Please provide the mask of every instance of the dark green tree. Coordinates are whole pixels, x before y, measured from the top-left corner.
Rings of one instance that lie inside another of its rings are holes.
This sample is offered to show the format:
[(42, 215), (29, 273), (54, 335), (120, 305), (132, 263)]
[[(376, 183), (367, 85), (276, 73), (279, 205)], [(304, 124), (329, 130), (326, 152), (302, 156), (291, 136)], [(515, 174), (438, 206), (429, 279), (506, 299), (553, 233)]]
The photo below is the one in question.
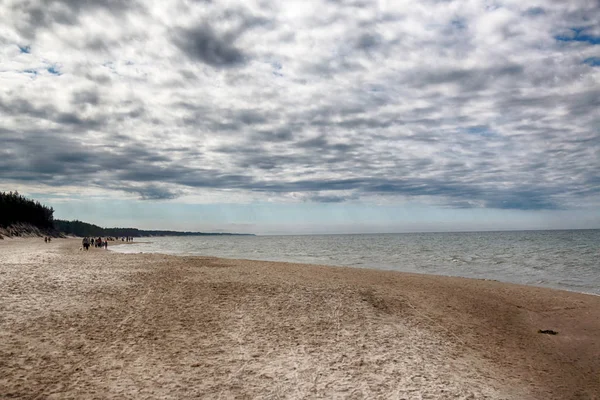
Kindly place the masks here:
[(53, 208), (44, 206), (37, 201), (32, 200), (25, 197), (16, 192), (0, 192), (0, 227), (7, 227), (19, 223), (27, 223), (42, 229), (50, 229), (54, 227)]

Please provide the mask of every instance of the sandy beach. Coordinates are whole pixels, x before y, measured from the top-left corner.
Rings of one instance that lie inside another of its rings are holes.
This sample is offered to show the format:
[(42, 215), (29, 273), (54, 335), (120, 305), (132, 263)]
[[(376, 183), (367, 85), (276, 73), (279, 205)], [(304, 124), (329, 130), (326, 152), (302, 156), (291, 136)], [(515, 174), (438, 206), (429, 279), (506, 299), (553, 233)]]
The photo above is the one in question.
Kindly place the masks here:
[[(0, 240), (0, 398), (5, 399), (229, 399), (279, 398), (420, 399), (600, 399), (600, 297), (569, 292), (486, 281), (371, 270), (255, 261), (142, 254), (123, 254), (97, 249), (81, 252), (79, 239), (56, 239), (47, 245), (41, 238)], [(544, 334), (538, 330), (554, 330), (558, 335)]]

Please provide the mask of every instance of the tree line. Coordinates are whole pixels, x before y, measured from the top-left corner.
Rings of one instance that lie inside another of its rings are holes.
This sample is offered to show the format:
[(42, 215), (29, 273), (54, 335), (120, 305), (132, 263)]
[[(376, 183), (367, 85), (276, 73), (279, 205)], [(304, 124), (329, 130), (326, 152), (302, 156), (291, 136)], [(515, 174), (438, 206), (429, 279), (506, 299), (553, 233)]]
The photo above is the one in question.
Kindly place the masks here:
[(162, 236), (179, 236), (218, 235), (239, 235), (241, 234), (221, 233), (186, 232), (165, 230), (143, 230), (135, 228), (103, 228), (96, 225), (77, 220), (69, 221), (56, 219), (54, 222), (55, 229), (64, 234), (82, 237), (125, 237)]
[(54, 222), (55, 229), (68, 235), (72, 235), (82, 237), (119, 237), (164, 236), (180, 236), (196, 234), (198, 233), (188, 232), (164, 231), (160, 230), (142, 230), (135, 228), (105, 228), (92, 224), (77, 220), (71, 221), (57, 219)]
[(54, 231), (68, 235), (83, 237), (117, 237), (166, 236), (185, 236), (208, 235), (237, 235), (239, 234), (223, 233), (184, 232), (164, 230), (142, 230), (135, 228), (103, 228), (96, 225), (77, 220), (71, 221), (56, 219), (53, 218), (54, 209), (41, 204), (37, 201), (32, 200), (25, 197), (16, 192), (0, 192), (0, 227), (7, 228), (17, 224), (29, 224), (46, 231)]
[(30, 224), (42, 229), (52, 229), (54, 226), (53, 208), (44, 206), (37, 201), (32, 200), (20, 195), (17, 191), (13, 192), (0, 192), (0, 227), (9, 227), (15, 224), (22, 223)]

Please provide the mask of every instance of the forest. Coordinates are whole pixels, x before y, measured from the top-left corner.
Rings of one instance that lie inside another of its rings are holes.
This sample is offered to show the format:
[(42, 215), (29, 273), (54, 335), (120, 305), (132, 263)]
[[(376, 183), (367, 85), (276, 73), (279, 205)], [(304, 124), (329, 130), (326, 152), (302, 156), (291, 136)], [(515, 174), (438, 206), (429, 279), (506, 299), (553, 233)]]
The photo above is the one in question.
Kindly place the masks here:
[(36, 201), (27, 198), (16, 192), (0, 192), (0, 226), (5, 228), (19, 223), (30, 224), (41, 229), (52, 229), (54, 226), (53, 208), (45, 206)]

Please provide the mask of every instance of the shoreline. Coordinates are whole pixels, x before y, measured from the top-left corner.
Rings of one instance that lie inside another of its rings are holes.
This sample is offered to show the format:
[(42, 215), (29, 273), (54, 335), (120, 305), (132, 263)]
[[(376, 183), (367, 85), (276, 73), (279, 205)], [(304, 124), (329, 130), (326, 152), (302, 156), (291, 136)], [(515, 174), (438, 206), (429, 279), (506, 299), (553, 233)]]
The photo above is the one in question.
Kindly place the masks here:
[[(193, 254), (166, 253), (158, 252), (143, 252), (135, 253), (121, 252), (110, 247), (107, 249), (119, 254), (146, 254), (150, 255), (154, 254), (181, 257), (213, 257), (219, 259), (235, 261), (236, 260), (266, 262), (283, 263), (309, 265), (316, 265), (326, 267), (343, 268), (364, 269), (378, 271), (385, 271), (396, 272), (406, 274), (412, 274), (428, 276), (434, 276), (454, 278), (470, 279), (488, 281), (493, 281), (507, 284), (538, 288), (543, 288), (600, 297), (600, 293), (595, 293), (575, 290), (557, 285), (529, 284), (506, 281), (493, 278), (478, 278), (465, 276), (437, 274), (429, 272), (424, 272), (404, 271), (366, 266), (361, 267), (336, 264), (320, 264), (280, 260), (273, 260), (254, 258), (235, 258), (216, 256), (211, 255)], [(139, 241), (135, 242), (114, 243), (113, 246), (151, 243), (153, 242)]]
[[(0, 242), (0, 332), (0, 361), (0, 397), (198, 398), (231, 397), (355, 397), (533, 399), (552, 398), (597, 399), (600, 392), (600, 361), (593, 356), (600, 353), (600, 298), (574, 292), (484, 280), (358, 268), (206, 257), (153, 254), (126, 254), (98, 249), (78, 251), (80, 239), (54, 239), (50, 245), (30, 238)], [(555, 330), (557, 335), (540, 334), (537, 330)]]

